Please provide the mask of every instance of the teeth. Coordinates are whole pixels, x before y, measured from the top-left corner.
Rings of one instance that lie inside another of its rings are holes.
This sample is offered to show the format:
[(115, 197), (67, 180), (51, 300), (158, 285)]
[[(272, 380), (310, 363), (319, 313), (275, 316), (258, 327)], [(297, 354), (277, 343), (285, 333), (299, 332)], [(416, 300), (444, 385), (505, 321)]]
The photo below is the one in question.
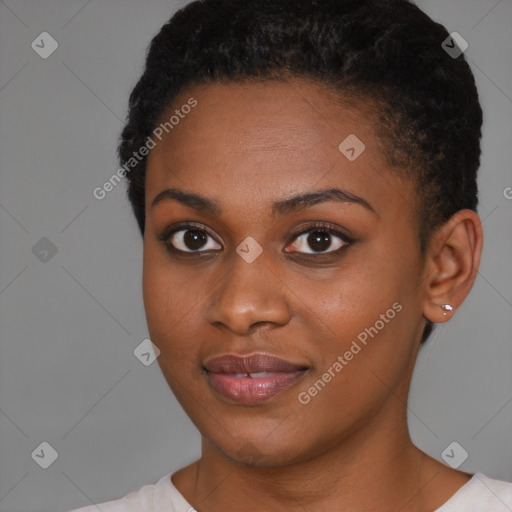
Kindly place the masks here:
[(273, 375), (272, 373), (268, 372), (257, 372), (255, 373), (251, 373), (248, 375), (252, 378), (258, 378), (267, 377)]
[(238, 378), (248, 378), (246, 377), (255, 378), (262, 378), (274, 375), (274, 373), (270, 372), (266, 372), (262, 372), (248, 373), (244, 373), (232, 374), (233, 377)]

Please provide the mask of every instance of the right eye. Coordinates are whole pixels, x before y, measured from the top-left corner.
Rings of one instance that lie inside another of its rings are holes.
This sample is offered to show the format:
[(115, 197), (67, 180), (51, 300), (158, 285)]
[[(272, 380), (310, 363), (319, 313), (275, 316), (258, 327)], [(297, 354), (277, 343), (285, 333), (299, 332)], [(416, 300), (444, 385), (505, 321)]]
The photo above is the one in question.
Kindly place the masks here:
[[(197, 253), (219, 249), (221, 249), (221, 247), (205, 229), (194, 224), (186, 223), (175, 228), (169, 233), (162, 235), (159, 239), (163, 241), (169, 250), (186, 253)], [(212, 239), (210, 243), (208, 243), (208, 239)]]

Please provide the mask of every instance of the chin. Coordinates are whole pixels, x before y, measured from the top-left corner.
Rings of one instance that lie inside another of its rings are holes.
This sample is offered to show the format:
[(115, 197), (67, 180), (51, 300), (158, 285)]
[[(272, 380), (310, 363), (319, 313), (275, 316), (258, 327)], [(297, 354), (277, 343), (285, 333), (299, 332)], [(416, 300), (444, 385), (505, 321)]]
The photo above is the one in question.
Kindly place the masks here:
[[(258, 436), (246, 436), (245, 440), (240, 438), (237, 440), (233, 439), (233, 443), (226, 445), (226, 436), (218, 440), (210, 439), (210, 444), (214, 446), (216, 451), (221, 454), (224, 458), (240, 466), (251, 468), (274, 468), (286, 466), (297, 463), (308, 458), (304, 451), (304, 439), (290, 443), (290, 436), (287, 439), (274, 437), (271, 442), (268, 437), (255, 438)], [(302, 450), (299, 453), (299, 446)]]

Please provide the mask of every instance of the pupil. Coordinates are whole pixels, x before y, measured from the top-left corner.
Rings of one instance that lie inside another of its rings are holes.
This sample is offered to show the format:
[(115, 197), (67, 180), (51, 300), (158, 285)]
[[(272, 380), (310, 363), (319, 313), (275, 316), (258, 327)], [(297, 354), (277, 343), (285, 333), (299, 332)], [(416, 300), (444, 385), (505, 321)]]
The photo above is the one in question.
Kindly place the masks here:
[(325, 232), (319, 231), (314, 231), (309, 235), (307, 240), (311, 248), (316, 251), (322, 251), (328, 249), (330, 245), (330, 234)]
[(199, 249), (203, 246), (206, 241), (207, 237), (205, 233), (199, 230), (190, 229), (185, 232), (184, 237), (184, 242), (188, 248), (193, 249)]

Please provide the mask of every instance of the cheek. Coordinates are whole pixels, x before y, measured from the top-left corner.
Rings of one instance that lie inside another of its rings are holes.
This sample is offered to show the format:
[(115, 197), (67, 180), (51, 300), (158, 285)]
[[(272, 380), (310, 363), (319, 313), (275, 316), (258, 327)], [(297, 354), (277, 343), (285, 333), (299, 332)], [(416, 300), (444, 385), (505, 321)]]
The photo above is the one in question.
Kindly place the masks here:
[[(367, 248), (348, 257), (342, 268), (323, 281), (301, 280), (298, 295), (303, 303), (301, 310), (309, 325), (304, 328), (317, 336), (312, 337), (315, 343), (313, 355), (317, 371), (315, 377), (320, 379), (324, 372), (331, 370), (338, 378), (326, 377), (336, 383), (332, 388), (359, 389), (357, 396), (363, 389), (381, 387), (379, 379), (391, 386), (395, 385), (403, 375), (413, 356), (415, 334), (418, 328), (419, 316), (415, 297), (411, 292), (411, 284), (417, 281), (420, 267), (391, 246)], [(343, 357), (342, 370), (339, 365), (333, 368), (339, 356)]]
[(188, 290), (183, 278), (179, 279), (179, 273), (166, 271), (165, 266), (156, 264), (149, 255), (144, 257), (143, 288), (144, 304), (149, 334), (152, 341), (161, 351), (157, 361), (163, 375), (174, 394), (185, 410), (189, 410), (191, 406), (189, 402), (191, 393), (200, 376), (200, 367), (197, 361), (198, 339), (193, 328), (193, 324), (198, 321), (196, 317), (197, 311), (194, 307), (192, 293)]
[[(301, 309), (309, 317), (310, 321), (324, 327), (330, 338), (350, 340), (357, 336), (359, 332), (372, 325), (400, 298), (401, 278), (394, 269), (380, 261), (371, 261), (367, 258), (363, 261), (357, 255), (329, 276), (320, 281), (301, 276), (301, 278), (290, 276), (288, 283), (295, 291), (302, 304)], [(394, 313), (392, 309), (390, 316)]]
[(175, 321), (174, 317), (178, 312), (172, 303), (170, 291), (175, 288), (173, 283), (169, 280), (168, 275), (159, 270), (159, 267), (150, 261), (152, 258), (144, 258), (143, 285), (143, 297), (148, 327), (154, 342), (161, 340), (163, 334)]
[(143, 298), (148, 328), (153, 342), (160, 348), (164, 357), (169, 350), (179, 350), (178, 344), (185, 343), (187, 327), (193, 319), (195, 312), (195, 307), (200, 300), (199, 296), (190, 288), (190, 284), (183, 273), (171, 269), (169, 262), (165, 257), (165, 252), (155, 245), (147, 243), (144, 248), (143, 273)]
[(148, 241), (144, 247), (143, 270), (143, 298), (147, 324), (151, 340), (161, 351), (158, 361), (164, 375), (176, 394), (180, 394), (179, 388), (184, 385), (188, 390), (196, 386), (194, 382), (201, 378), (201, 357), (208, 338), (205, 310), (212, 300), (212, 296), (218, 288), (219, 273), (201, 271), (201, 266), (184, 266), (171, 262), (166, 252), (155, 242)]

